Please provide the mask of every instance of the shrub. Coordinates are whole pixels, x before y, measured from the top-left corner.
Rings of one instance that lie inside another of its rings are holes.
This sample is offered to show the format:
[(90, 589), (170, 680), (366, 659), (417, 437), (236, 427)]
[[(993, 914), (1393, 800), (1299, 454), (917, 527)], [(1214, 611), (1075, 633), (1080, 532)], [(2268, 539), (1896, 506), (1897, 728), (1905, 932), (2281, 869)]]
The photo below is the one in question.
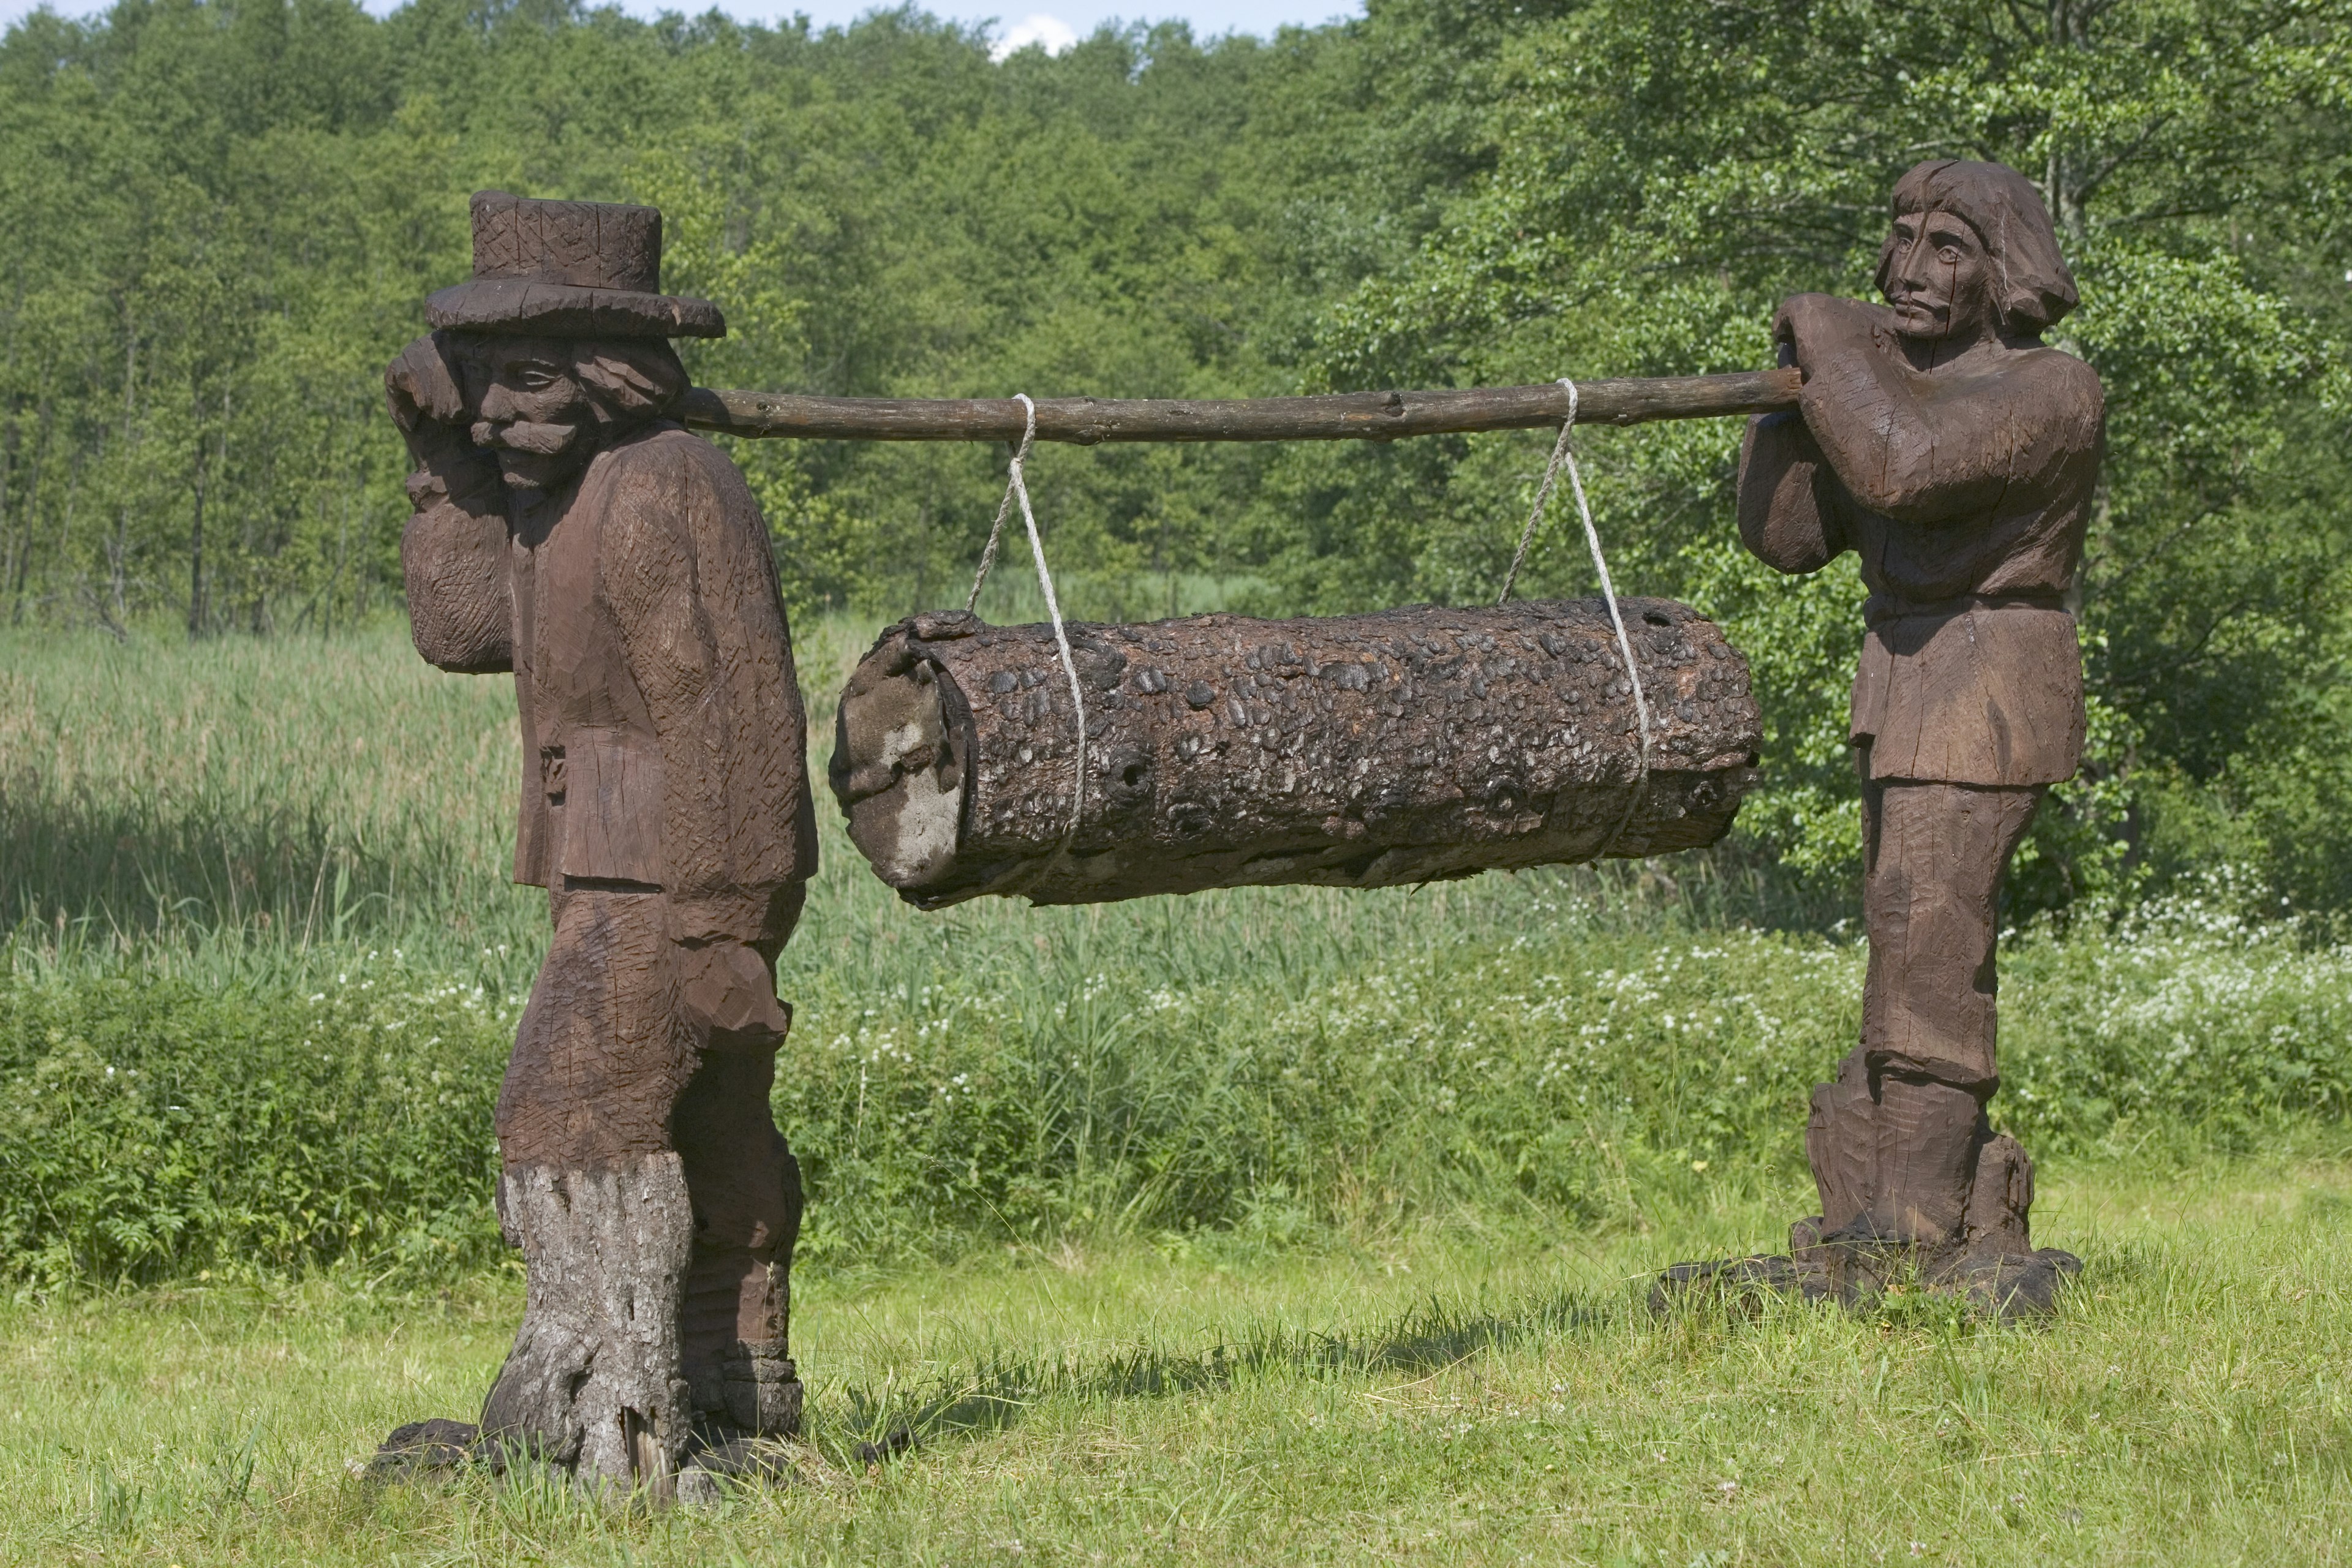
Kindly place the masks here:
[[(837, 1267), (1092, 1228), (1154, 1234), (1229, 1228), (1288, 1236), (1433, 1214), (1513, 1215), (1538, 1226), (1591, 1228), (1635, 1223), (1643, 1205), (1725, 1182), (1801, 1188), (1805, 1097), (1854, 1039), (1864, 954), (1858, 943), (1780, 933), (1612, 928), (1556, 881), (1507, 887), (1453, 940), (1423, 947), (1365, 939), (1388, 907), (1295, 892), (1185, 907), (1181, 928), (1175, 912), (1011, 911), (919, 929), (938, 941), (892, 984), (842, 955), (878, 945), (849, 931), (818, 931), (784, 980), (801, 1019), (780, 1060), (776, 1113), (803, 1160), (812, 1202), (803, 1247)], [(520, 1001), (391, 959), (358, 956), (329, 984), (202, 985), (75, 971), (0, 983), (0, 1270), (32, 1283), (149, 1281), (213, 1270), (337, 1267), (434, 1274), (497, 1259), (491, 1108)], [(2165, 1136), (2242, 1147), (2285, 1118), (2342, 1118), (2352, 1092), (2352, 951), (2307, 945), (2293, 925), (2252, 926), (2201, 904), (2172, 904), (2106, 931), (2018, 938), (2005, 957), (2002, 1120), (2042, 1155)]]

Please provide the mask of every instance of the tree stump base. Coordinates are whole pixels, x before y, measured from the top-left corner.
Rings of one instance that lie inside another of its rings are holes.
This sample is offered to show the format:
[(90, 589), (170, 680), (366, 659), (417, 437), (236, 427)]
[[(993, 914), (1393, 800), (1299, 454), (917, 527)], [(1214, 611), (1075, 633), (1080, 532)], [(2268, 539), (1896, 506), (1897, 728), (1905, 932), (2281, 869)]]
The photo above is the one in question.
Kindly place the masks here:
[(482, 1441), (509, 1458), (522, 1457), (565, 1468), (593, 1489), (642, 1489), (656, 1501), (669, 1501), (691, 1432), (690, 1386), (680, 1373), (679, 1311), (695, 1226), (681, 1160), (665, 1152), (605, 1167), (572, 1170), (520, 1165), (502, 1173), (499, 1207), (502, 1222), (525, 1255), (527, 1297), (524, 1321), (483, 1411)]

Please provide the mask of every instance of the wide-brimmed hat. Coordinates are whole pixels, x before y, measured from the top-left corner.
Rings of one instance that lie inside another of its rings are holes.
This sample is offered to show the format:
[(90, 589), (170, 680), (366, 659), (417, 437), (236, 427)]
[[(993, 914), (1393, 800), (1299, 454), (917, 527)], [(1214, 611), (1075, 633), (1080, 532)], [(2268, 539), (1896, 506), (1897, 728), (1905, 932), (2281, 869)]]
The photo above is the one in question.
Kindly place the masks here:
[(662, 221), (658, 209), (638, 205), (530, 199), (484, 190), (471, 198), (474, 279), (431, 294), (425, 306), (428, 321), (436, 329), (494, 334), (570, 337), (720, 337), (727, 331), (722, 313), (710, 301), (660, 293)]

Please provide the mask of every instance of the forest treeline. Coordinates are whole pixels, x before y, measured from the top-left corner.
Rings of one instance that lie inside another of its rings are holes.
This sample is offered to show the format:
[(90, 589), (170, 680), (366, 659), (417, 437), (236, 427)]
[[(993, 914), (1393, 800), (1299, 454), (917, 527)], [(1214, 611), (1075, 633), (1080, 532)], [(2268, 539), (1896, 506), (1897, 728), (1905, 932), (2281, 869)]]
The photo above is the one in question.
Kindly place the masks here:
[[(173, 625), (191, 636), (323, 634), (397, 602), (402, 453), (381, 410), (380, 367), (421, 326), (423, 296), (468, 270), (466, 198), (475, 188), (658, 204), (668, 216), (667, 284), (721, 303), (733, 333), (688, 355), (703, 384), (852, 394), (1220, 395), (1740, 369), (1769, 363), (1772, 305), (1792, 290), (1866, 291), (1894, 176), (1931, 154), (2000, 158), (2041, 182), (2075, 265), (2085, 303), (2063, 333), (2107, 384), (2111, 457), (2079, 594), (2094, 695), (2092, 760), (2044, 814), (2014, 879), (2019, 910), (2095, 906), (2188, 874), (2221, 878), (2249, 910), (2350, 908), (2352, 483), (2345, 444), (2352, 405), (2352, 0), (2037, 0), (2032, 5), (1814, 0), (1378, 0), (1354, 23), (1202, 41), (1179, 25), (1105, 29), (1056, 58), (1034, 48), (992, 62), (987, 37), (907, 8), (833, 31), (669, 16), (650, 23), (555, 0), (415, 0), (379, 20), (346, 0), (125, 0), (86, 23), (37, 12), (0, 39), (0, 612), (13, 624)], [(1052, 546), (1100, 614), (1164, 611), (1181, 582), (1217, 579), (1245, 607), (1319, 612), (1492, 596), (1542, 465), (1539, 434), (1353, 447), (1053, 449), (1032, 468)], [(1728, 518), (1736, 427), (1720, 421), (1581, 438), (1622, 587), (1684, 596), (1732, 628), (1767, 697), (1769, 788), (1749, 804), (1732, 858), (1790, 890), (1843, 887), (1859, 849), (1842, 722), (1861, 595), (1849, 561), (1809, 580), (1779, 579), (1738, 553)], [(956, 600), (1002, 487), (1001, 453), (977, 447), (740, 443), (794, 604), (882, 617)], [(1571, 518), (1538, 548), (1530, 591), (1591, 592)]]

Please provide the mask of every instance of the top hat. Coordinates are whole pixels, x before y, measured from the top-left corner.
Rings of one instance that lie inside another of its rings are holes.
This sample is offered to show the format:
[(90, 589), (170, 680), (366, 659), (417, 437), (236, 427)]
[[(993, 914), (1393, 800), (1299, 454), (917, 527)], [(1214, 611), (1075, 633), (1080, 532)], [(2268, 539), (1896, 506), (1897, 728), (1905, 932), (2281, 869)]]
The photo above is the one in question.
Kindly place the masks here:
[(567, 337), (720, 337), (727, 331), (720, 310), (708, 300), (665, 295), (658, 289), (663, 224), (657, 209), (637, 205), (530, 199), (486, 190), (471, 197), (474, 278), (429, 296), (426, 317), (434, 328), (481, 333)]

